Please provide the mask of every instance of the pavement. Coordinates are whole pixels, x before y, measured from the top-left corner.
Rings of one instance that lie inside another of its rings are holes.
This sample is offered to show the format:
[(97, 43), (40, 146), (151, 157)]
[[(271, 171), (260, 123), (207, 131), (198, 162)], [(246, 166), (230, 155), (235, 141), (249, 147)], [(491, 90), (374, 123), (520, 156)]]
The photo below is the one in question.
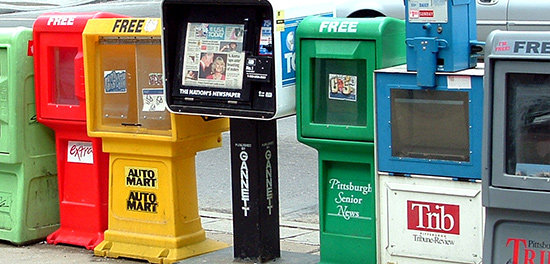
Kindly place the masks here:
[[(279, 177), (280, 233), (281, 258), (266, 263), (275, 262), (279, 264), (306, 264), (319, 262), (319, 243), (317, 157), (317, 152), (313, 149), (297, 142), (295, 129), (296, 123), (296, 117), (292, 116), (278, 120)], [(196, 160), (196, 171), (199, 209), (202, 225), (206, 232), (207, 238), (223, 242), (229, 245), (233, 245), (233, 232), (231, 208), (231, 185), (229, 149), (229, 132), (224, 132), (222, 136), (222, 147), (197, 153)], [(15, 246), (9, 243), (0, 241), (0, 264), (56, 264), (119, 263), (125, 264), (140, 263), (147, 263), (142, 260), (122, 258), (118, 259), (94, 256), (93, 252), (82, 247), (67, 245), (51, 245), (43, 241), (34, 244), (22, 246)], [(183, 264), (215, 263), (213, 264), (233, 263), (233, 247), (177, 262)]]
[[(0, 264), (10, 264), (14, 263), (21, 264), (52, 264), (120, 263), (124, 264), (139, 263), (145, 263), (141, 260), (122, 258), (117, 259), (94, 256), (93, 252), (82, 247), (67, 245), (51, 245), (44, 241), (24, 246), (15, 246), (5, 242), (0, 242)], [(275, 262), (281, 264), (294, 264), (319, 263), (319, 239), (318, 224), (282, 220), (280, 224), (280, 232), (281, 258), (266, 263)], [(203, 228), (207, 231), (207, 238), (223, 242), (229, 245), (233, 245), (232, 214), (204, 211), (200, 211)], [(209, 263), (233, 263), (233, 249), (231, 248), (176, 262), (182, 264)]]

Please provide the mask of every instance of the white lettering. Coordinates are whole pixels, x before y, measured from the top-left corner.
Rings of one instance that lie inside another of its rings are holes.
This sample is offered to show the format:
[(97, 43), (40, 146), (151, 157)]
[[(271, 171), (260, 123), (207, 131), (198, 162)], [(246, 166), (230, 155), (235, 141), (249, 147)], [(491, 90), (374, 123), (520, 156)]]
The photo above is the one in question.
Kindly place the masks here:
[(335, 21), (323, 21), (320, 26), (319, 28), (319, 32), (334, 33), (356, 33), (357, 31), (358, 22), (356, 21), (351, 22), (349, 21), (341, 21), (343, 22)]
[(417, 228), (426, 228), (424, 225), (423, 220), (424, 222), (424, 209), (430, 210), (429, 209), (430, 206), (425, 204), (414, 204), (413, 202), (412, 206), (412, 210), (413, 210), (417, 207), (419, 208), (418, 215), (418, 219), (419, 225), (418, 223)]
[(295, 71), (296, 67), (295, 57), (295, 53), (291, 52), (290, 53), (286, 53), (285, 52), (284, 57), (286, 60), (287, 65), (286, 70), (287, 73), (291, 73), (291, 71)]
[[(422, 204), (412, 203), (412, 210), (418, 209), (418, 225), (415, 227), (419, 228), (435, 230), (451, 231), (454, 227), (455, 221), (452, 215), (445, 213), (445, 206), (436, 205), (435, 209), (440, 211), (434, 212), (430, 212), (430, 205)], [(427, 223), (424, 223), (424, 219), (425, 215), (427, 219)]]
[(319, 29), (319, 32), (324, 32), (322, 31), (328, 27), (329, 21), (323, 21), (323, 23), (322, 21)]
[(358, 22), (350, 22), (348, 27), (348, 31), (346, 32), (354, 33), (358, 32), (357, 31)]
[[(436, 206), (436, 209), (441, 209), (441, 216), (442, 214), (441, 222), (441, 226), (442, 230), (447, 231), (453, 230), (455, 222), (453, 216), (450, 214), (445, 214), (445, 207), (443, 206)], [(450, 227), (448, 228), (446, 228), (446, 218), (447, 220), (448, 218)]]
[(344, 192), (339, 192), (338, 197), (339, 198), (335, 198), (335, 203), (339, 204), (342, 203), (357, 204), (361, 204), (362, 202), (362, 198), (357, 198), (352, 195), (349, 197), (344, 196)]
[(347, 27), (349, 22), (341, 22), (338, 28), (338, 32), (345, 32), (347, 31)]
[(329, 180), (330, 188), (333, 189), (349, 191), (353, 191), (363, 193), (361, 194), (366, 195), (371, 192), (372, 192), (372, 187), (370, 183), (367, 186), (355, 185), (350, 180), (349, 184), (342, 183), (337, 179), (331, 179)]
[(272, 155), (270, 150), (265, 151), (266, 165), (266, 196), (268, 204), (267, 207), (270, 216), (272, 214), (273, 204), (272, 205), (273, 195), (273, 191), (272, 170), (271, 159)]
[(47, 22), (47, 25), (65, 25), (69, 26), (74, 25), (74, 20), (76, 17), (77, 16), (65, 15), (61, 16), (53, 15), (55, 16), (50, 16)]
[(357, 211), (349, 211), (347, 206), (338, 205), (337, 207), (338, 209), (338, 216), (342, 216), (345, 220), (348, 220), (352, 218), (359, 218), (360, 216), (359, 212)]
[(241, 163), (240, 173), (241, 181), (241, 200), (243, 201), (243, 205), (242, 209), (244, 212), (244, 216), (246, 217), (248, 216), (248, 212), (250, 209), (248, 202), (250, 201), (249, 186), (249, 173), (246, 161), (247, 161), (248, 157), (248, 153), (244, 151), (241, 151), (240, 155)]
[(330, 22), (328, 29), (328, 32), (337, 32), (337, 29), (339, 22), (335, 21), (331, 21), (333, 22)]

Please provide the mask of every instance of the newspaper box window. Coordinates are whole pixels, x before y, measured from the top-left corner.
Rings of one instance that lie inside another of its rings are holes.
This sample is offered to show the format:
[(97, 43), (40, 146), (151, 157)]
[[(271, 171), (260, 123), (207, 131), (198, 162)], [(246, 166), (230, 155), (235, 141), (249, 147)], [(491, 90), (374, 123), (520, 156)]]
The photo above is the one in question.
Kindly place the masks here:
[(451, 92), (436, 90), (422, 90), (390, 89), (391, 110), (391, 118), (393, 125), (391, 132), (392, 144), (392, 157), (444, 160), (470, 162), (469, 121), (469, 97), (468, 92)]
[(72, 105), (79, 106), (80, 102), (76, 95), (75, 88), (75, 65), (74, 58), (77, 57), (78, 49), (75, 47), (53, 47), (52, 55), (53, 59), (51, 60), (54, 77), (52, 80), (54, 80), (55, 84), (52, 88), (55, 90), (50, 103), (55, 104)]
[(542, 90), (548, 90), (550, 81), (550, 74), (541, 74), (511, 73), (506, 75), (506, 84), (508, 96), (507, 100), (506, 141), (506, 174), (519, 176), (540, 177), (550, 177), (550, 137), (547, 132), (550, 131), (550, 96), (538, 93)]
[[(162, 84), (161, 60), (158, 59), (158, 54), (161, 54), (160, 39), (137, 40), (106, 36), (99, 39), (99, 52), (103, 57), (101, 64), (101, 71), (103, 75), (103, 91), (101, 95), (103, 103), (102, 124), (102, 130), (116, 132), (133, 131), (137, 133), (144, 133), (165, 134), (170, 133), (171, 124), (169, 114), (165, 109), (164, 92)], [(127, 58), (136, 58), (131, 60)]]

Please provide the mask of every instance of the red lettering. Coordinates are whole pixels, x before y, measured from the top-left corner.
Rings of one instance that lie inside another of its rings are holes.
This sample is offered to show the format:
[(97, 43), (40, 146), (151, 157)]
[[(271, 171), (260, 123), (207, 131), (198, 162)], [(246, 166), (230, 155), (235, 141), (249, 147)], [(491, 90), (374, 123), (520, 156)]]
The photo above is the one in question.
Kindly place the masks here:
[(525, 249), (525, 255), (524, 264), (535, 264), (534, 261), (535, 256), (536, 258), (536, 254), (534, 250), (530, 249)]
[(73, 145), (70, 150), (70, 155), (77, 157), (80, 161), (82, 158), (82, 157), (93, 154), (93, 149), (91, 146)]
[(520, 244), (521, 242), (524, 246), (525, 247), (527, 246), (527, 242), (525, 239), (509, 238), (508, 239), (506, 245), (507, 248), (512, 241), (514, 245), (513, 250), (513, 260), (512, 264), (520, 264), (518, 263), (519, 257), (519, 250)]

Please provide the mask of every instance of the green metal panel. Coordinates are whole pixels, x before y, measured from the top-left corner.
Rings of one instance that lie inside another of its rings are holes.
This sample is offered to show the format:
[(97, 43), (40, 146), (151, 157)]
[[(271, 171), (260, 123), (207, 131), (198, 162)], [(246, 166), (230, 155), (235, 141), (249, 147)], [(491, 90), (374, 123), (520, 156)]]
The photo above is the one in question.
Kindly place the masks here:
[(42, 239), (59, 227), (59, 203), (57, 185), (57, 167), (55, 153), (55, 140), (53, 131), (37, 122), (36, 117), (33, 58), (28, 55), (28, 43), (32, 38), (32, 30), (27, 28), (0, 28), (0, 184), (0, 230), (0, 240), (5, 240), (15, 244), (25, 244)]
[(320, 257), (321, 263), (357, 264), (362, 263), (375, 264), (377, 257), (376, 199), (377, 193), (375, 179), (374, 152), (374, 144), (370, 142), (334, 141), (332, 143), (326, 144), (319, 150), (319, 158), (320, 230)]

